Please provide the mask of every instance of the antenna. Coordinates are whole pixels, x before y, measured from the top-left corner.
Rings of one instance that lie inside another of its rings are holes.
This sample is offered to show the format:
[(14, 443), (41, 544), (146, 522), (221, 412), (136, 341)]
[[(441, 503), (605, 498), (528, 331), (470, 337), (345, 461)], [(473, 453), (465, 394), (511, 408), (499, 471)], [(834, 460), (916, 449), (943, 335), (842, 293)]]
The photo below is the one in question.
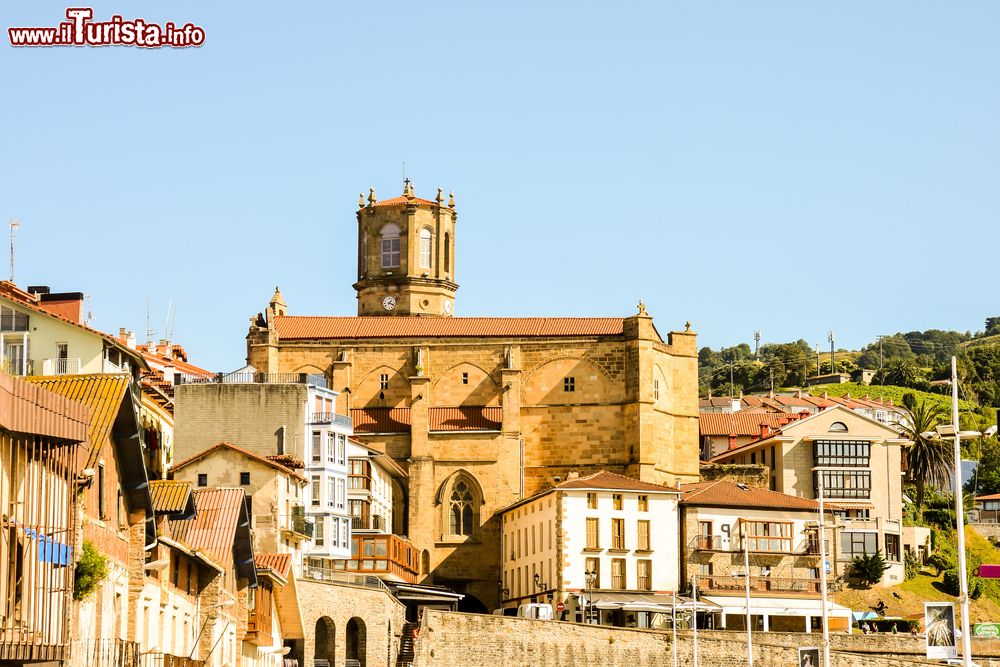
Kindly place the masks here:
[(754, 348), (754, 353), (755, 359), (759, 359), (758, 350), (759, 352), (759, 344), (761, 337), (760, 330), (754, 330), (754, 339), (755, 343)]
[(173, 309), (173, 298), (168, 303), (167, 313), (164, 330), (164, 336), (168, 344), (172, 343), (172, 339), (171, 320)]
[(9, 265), (10, 269), (9, 274), (9, 279), (12, 284), (14, 281), (14, 241), (21, 222), (15, 218), (10, 220), (9, 224), (10, 228), (10, 246)]
[(150, 328), (150, 302), (148, 298), (146, 300), (146, 344), (149, 345), (152, 341), (152, 337), (156, 332)]
[(835, 358), (835, 342), (834, 333), (832, 330), (828, 332), (828, 341), (830, 342), (831, 360), (831, 374), (836, 373)]

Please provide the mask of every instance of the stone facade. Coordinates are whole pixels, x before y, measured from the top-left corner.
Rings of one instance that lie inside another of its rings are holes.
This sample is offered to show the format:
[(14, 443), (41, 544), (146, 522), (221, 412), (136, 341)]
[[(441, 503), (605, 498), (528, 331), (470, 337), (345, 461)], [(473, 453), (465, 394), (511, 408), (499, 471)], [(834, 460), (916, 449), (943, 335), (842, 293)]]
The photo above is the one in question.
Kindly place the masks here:
[[(430, 563), (424, 582), (448, 585), (493, 609), (499, 603), (499, 532), (495, 511), (553, 484), (573, 470), (583, 475), (605, 469), (659, 484), (695, 481), (699, 475), (696, 335), (688, 328), (661, 337), (643, 306), (629, 318), (600, 318), (617, 323), (614, 331), (582, 327), (549, 335), (525, 330), (522, 320), (432, 317), (297, 318), (288, 316), (284, 299), (273, 299), (265, 314), (252, 318), (247, 340), (249, 364), (263, 373), (322, 373), (339, 396), (337, 411), (401, 408), (408, 414), (406, 427), (382, 433), (355, 428), (355, 433), (366, 445), (390, 455), (407, 470), (406, 519), (408, 536)], [(404, 197), (382, 202), (372, 200), (359, 211), (359, 313), (416, 314), (411, 296), (424, 286), (403, 263), (415, 261), (413, 225), (454, 224), (454, 208), (438, 203)], [(290, 333), (288, 328), (323, 321), (378, 327), (377, 321), (488, 327), (485, 333), (410, 333), (405, 335)], [(470, 535), (450, 536), (445, 500), (458, 479), (466, 480), (473, 491), (477, 526)], [(497, 410), (503, 419), (494, 429), (432, 429), (432, 410), (456, 407)], [(442, 303), (454, 293), (454, 235), (446, 246), (437, 246), (429, 277)], [(401, 271), (383, 271), (375, 233), (390, 222), (401, 230)], [(377, 298), (382, 293), (396, 297), (395, 309), (386, 312)], [(431, 314), (448, 315), (430, 298)], [(447, 225), (434, 232), (443, 241)], [(555, 320), (572, 329), (574, 320)], [(566, 391), (568, 378), (576, 384)]]

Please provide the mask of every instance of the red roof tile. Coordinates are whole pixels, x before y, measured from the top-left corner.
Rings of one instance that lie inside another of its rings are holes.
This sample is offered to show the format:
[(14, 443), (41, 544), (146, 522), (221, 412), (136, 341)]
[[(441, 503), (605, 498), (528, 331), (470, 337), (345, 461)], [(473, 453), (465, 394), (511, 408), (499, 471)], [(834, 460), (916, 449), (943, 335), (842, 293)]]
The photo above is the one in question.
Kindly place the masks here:
[(410, 431), (410, 408), (385, 408), (377, 407), (375, 408), (352, 408), (350, 412), (354, 431), (359, 434), (370, 433), (404, 433)]
[(732, 507), (740, 508), (781, 509), (818, 511), (817, 501), (750, 486), (739, 484), (725, 480), (687, 484), (681, 486), (681, 504), (697, 506)]
[(204, 551), (213, 562), (225, 568), (233, 562), (233, 550), (242, 507), (244, 507), (244, 493), (242, 489), (225, 488), (221, 489), (200, 489), (193, 492), (195, 498), (196, 516), (190, 519), (168, 521), (174, 538), (192, 550)]
[(1000, 500), (1000, 492), (995, 494), (977, 496), (975, 499), (976, 502), (986, 500)]
[(434, 206), (438, 206), (437, 202), (417, 197), (398, 196), (388, 199), (377, 201), (374, 205), (375, 207), (411, 204)]
[(702, 436), (759, 436), (761, 431), (761, 424), (765, 424), (772, 429), (776, 429), (785, 424), (798, 418), (794, 413), (777, 413), (745, 412), (741, 411), (736, 413), (699, 413), (699, 431)]
[(485, 407), (479, 406), (463, 406), (461, 407), (447, 407), (429, 408), (428, 412), (429, 426), (430, 431), (501, 431), (503, 408), (498, 406)]
[(601, 489), (612, 490), (669, 492), (676, 490), (669, 487), (645, 482), (623, 475), (604, 470), (586, 476), (568, 480), (556, 485), (556, 489)]
[(275, 469), (303, 481), (307, 480), (294, 470), (285, 466), (269, 457), (266, 457), (228, 442), (223, 441), (217, 444), (191, 456), (184, 460), (175, 464), (171, 468), (172, 471), (176, 471), (189, 465), (201, 459), (222, 448), (229, 449), (257, 462)]
[(35, 434), (82, 442), (87, 439), (89, 419), (87, 408), (82, 404), (44, 389), (22, 379), (0, 372), (0, 428), (14, 432)]
[(292, 559), (290, 554), (263, 553), (255, 554), (255, 564), (258, 570), (272, 570), (283, 578), (287, 579), (290, 571)]
[(412, 337), (419, 338), (442, 337), (499, 337), (503, 338), (518, 337), (618, 336), (623, 334), (624, 318), (505, 318), (501, 317), (435, 318), (412, 316), (347, 316), (335, 317), (293, 316), (277, 316), (274, 321), (280, 339), (339, 339)]

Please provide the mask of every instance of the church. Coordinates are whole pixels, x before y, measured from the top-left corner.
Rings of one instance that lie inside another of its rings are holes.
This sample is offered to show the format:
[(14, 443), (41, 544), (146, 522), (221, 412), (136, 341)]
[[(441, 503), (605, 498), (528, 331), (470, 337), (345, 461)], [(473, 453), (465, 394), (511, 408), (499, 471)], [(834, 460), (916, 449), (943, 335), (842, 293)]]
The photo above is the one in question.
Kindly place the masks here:
[(401, 196), (378, 201), (373, 190), (359, 201), (357, 213), (357, 316), (294, 316), (277, 290), (264, 313), (252, 319), (247, 339), (247, 363), (264, 373), (321, 373), (339, 394), (337, 412), (351, 415), (356, 436), (368, 446), (391, 456), (408, 473), (399, 528), (422, 553), (421, 583), (444, 585), (467, 596), (467, 608), (483, 611), (500, 606), (501, 535), (497, 511), (573, 475), (608, 470), (664, 486), (699, 480), (697, 347), (689, 325), (661, 336), (642, 303), (630, 317), (455, 317), (457, 213), (453, 196), (445, 198), (440, 188), (434, 200), (419, 198), (408, 180)]

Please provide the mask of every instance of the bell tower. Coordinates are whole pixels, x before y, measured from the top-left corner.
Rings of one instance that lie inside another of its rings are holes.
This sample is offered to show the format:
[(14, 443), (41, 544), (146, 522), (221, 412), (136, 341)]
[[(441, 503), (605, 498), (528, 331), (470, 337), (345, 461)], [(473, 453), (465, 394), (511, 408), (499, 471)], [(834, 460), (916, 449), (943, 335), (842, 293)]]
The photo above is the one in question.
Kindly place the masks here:
[(454, 256), (456, 213), (453, 193), (449, 195), (447, 205), (439, 187), (435, 201), (415, 197), (413, 183), (406, 179), (402, 196), (378, 201), (372, 187), (366, 201), (360, 194), (357, 214), (358, 228), (358, 278), (354, 286), (357, 293), (359, 315), (418, 316), (451, 317), (454, 310), (454, 296), (459, 286), (454, 280)]

